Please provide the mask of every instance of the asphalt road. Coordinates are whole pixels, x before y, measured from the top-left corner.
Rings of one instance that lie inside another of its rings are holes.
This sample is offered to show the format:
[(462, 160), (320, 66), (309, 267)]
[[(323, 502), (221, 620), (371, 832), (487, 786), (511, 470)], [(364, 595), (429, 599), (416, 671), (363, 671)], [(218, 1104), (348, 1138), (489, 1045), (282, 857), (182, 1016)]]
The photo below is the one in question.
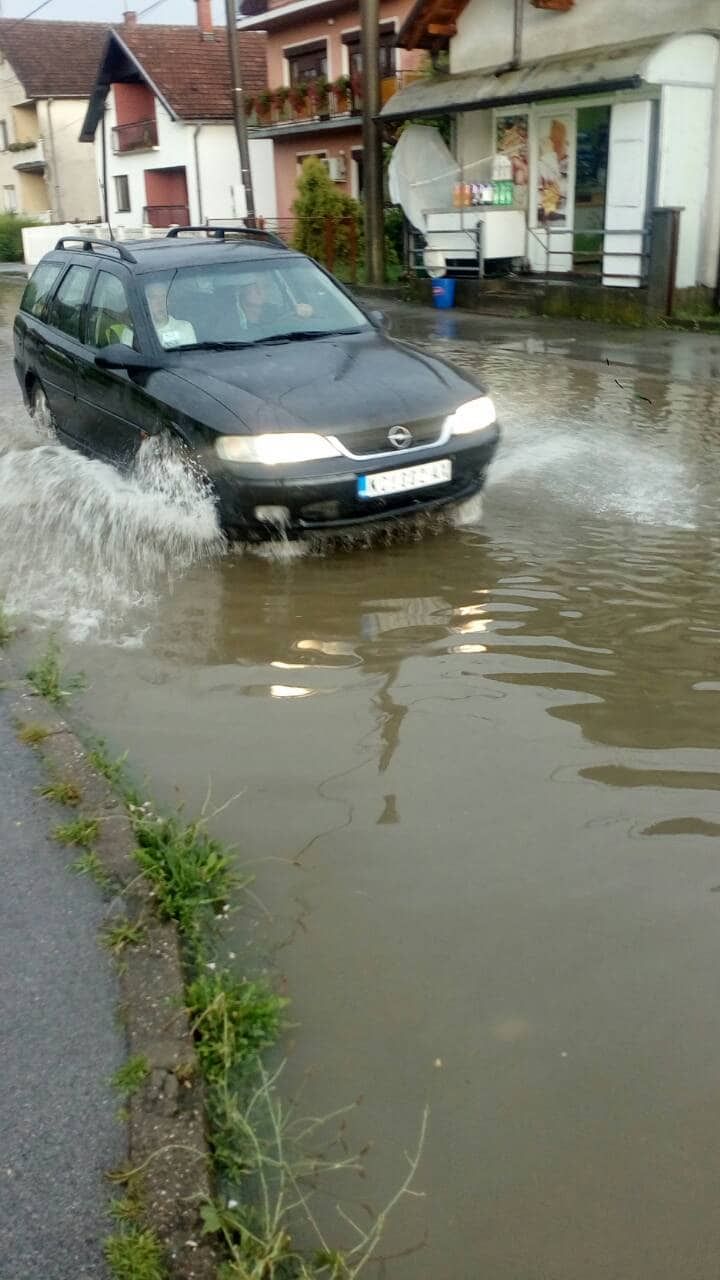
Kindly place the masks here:
[(105, 909), (96, 885), (66, 869), (70, 859), (48, 834), (65, 813), (37, 795), (46, 775), (30, 749), (18, 745), (10, 718), (7, 696), (0, 694), (0, 871), (0, 1039), (2, 1067), (0, 1094), (0, 1280), (99, 1280), (107, 1274), (102, 1257), (102, 1240), (108, 1233), (106, 1172), (124, 1158), (124, 1134), (115, 1117), (119, 1102), (108, 1081), (125, 1056), (123, 1036), (115, 1020), (117, 989), (110, 963), (96, 940)]

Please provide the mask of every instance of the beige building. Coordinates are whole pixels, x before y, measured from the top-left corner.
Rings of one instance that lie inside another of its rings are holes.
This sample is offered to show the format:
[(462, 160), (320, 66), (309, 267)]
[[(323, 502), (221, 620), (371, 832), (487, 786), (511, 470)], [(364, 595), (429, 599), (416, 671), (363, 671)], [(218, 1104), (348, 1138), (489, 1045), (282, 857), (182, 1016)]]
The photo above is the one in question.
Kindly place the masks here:
[(100, 214), (93, 145), (78, 141), (108, 30), (106, 24), (0, 19), (0, 209), (56, 222), (93, 220)]

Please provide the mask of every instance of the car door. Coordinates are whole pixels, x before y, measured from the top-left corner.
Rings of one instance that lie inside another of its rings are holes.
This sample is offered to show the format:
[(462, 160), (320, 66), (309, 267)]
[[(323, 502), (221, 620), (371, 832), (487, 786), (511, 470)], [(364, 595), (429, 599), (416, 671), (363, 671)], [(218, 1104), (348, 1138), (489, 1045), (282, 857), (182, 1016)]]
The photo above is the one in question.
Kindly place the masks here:
[(138, 350), (145, 336), (133, 305), (130, 278), (125, 268), (109, 264), (98, 269), (87, 308), (84, 351), (78, 366), (78, 419), (85, 447), (111, 461), (125, 465), (132, 460), (142, 440), (160, 429), (159, 411), (152, 397), (145, 389), (148, 375), (142, 372), (99, 368), (95, 362), (96, 356), (111, 345), (120, 344)]
[(77, 440), (76, 386), (78, 358), (82, 350), (81, 343), (84, 304), (93, 270), (92, 265), (72, 264), (68, 268), (54, 295), (38, 341), (36, 367), (59, 430)]

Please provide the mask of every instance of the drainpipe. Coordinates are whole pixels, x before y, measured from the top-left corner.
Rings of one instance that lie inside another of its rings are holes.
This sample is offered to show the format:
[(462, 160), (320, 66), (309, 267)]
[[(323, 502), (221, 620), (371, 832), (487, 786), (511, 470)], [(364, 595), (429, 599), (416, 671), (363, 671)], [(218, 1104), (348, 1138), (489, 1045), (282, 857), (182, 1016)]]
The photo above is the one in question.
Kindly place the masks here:
[(203, 206), (201, 177), (198, 141), (202, 128), (202, 124), (198, 124), (194, 127), (193, 142), (196, 181), (198, 212), (198, 223), (203, 224)]
[(519, 67), (521, 63), (522, 47), (523, 15), (524, 11), (523, 6), (524, 0), (514, 0), (514, 19), (512, 69)]
[(52, 109), (53, 99), (48, 97), (47, 103), (48, 137), (51, 155), (51, 167), (53, 183), (53, 187), (55, 194), (55, 207), (53, 211), (59, 222), (64, 222), (64, 214), (55, 144), (55, 140), (52, 119)]
[(102, 166), (102, 182), (104, 219), (107, 225), (110, 239), (114, 239), (113, 230), (110, 221), (107, 165), (107, 148), (106, 125), (106, 108), (104, 104), (101, 120), (102, 136), (102, 148), (101, 152)]

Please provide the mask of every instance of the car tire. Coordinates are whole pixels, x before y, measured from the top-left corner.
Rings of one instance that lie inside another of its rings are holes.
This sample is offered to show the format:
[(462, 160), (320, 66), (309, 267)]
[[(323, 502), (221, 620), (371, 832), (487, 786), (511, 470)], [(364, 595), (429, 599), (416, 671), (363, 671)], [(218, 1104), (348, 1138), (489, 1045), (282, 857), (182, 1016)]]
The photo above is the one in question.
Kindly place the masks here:
[(43, 388), (39, 382), (35, 382), (31, 389), (29, 398), (30, 402), (29, 410), (32, 420), (39, 429), (53, 439), (57, 439), (57, 432), (55, 419)]

